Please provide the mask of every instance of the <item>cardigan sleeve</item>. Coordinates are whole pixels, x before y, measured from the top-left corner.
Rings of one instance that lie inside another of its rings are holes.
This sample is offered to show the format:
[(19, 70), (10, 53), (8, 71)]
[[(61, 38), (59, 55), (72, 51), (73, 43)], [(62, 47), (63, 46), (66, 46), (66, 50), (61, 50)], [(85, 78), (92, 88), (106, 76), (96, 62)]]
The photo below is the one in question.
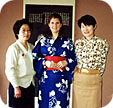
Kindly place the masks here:
[(5, 70), (7, 78), (9, 81), (13, 86), (14, 87), (20, 86), (19, 85), (17, 79), (16, 69), (17, 65), (17, 57), (18, 59), (17, 54), (18, 54), (17, 49), (13, 46), (11, 45), (8, 49), (6, 53), (6, 59), (5, 66)]

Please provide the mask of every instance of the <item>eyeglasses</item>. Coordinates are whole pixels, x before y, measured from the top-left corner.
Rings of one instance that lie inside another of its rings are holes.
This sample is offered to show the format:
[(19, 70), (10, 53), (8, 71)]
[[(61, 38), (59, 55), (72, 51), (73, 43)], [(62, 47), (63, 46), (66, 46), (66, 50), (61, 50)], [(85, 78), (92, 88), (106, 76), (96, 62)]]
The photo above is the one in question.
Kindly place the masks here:
[(19, 30), (23, 33), (27, 33), (25, 32), (29, 33), (32, 31), (28, 29), (29, 30), (25, 29), (21, 29)]

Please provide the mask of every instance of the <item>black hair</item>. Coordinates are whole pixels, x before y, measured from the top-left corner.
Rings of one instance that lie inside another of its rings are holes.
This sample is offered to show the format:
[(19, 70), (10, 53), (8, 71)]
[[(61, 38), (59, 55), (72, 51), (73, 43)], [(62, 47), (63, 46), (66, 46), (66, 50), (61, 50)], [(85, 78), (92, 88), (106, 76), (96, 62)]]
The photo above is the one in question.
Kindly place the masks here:
[(16, 34), (19, 34), (19, 31), (21, 27), (23, 24), (27, 24), (30, 28), (31, 31), (32, 29), (32, 24), (26, 19), (20, 19), (22, 20), (17, 20), (13, 26), (13, 31), (15, 35), (16, 39), (18, 39), (18, 35)]
[(78, 25), (81, 29), (81, 23), (83, 23), (85, 25), (93, 25), (94, 28), (96, 24), (96, 21), (94, 17), (90, 15), (85, 15), (81, 17), (78, 21)]
[(62, 26), (59, 31), (59, 37), (66, 37), (66, 34), (65, 36), (63, 26), (62, 21), (62, 17), (58, 14), (54, 13), (50, 15), (48, 19), (48, 22), (46, 31), (44, 32), (44, 36), (47, 37), (52, 36), (52, 33), (48, 25), (50, 22), (52, 18), (58, 18), (60, 22), (62, 25)]

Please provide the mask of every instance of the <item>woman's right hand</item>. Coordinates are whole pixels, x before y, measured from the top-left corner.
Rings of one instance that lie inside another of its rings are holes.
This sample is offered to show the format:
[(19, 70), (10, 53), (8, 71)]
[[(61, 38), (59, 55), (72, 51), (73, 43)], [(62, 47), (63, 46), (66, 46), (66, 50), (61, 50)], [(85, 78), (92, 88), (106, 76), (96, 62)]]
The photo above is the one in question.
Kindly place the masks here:
[(20, 98), (21, 96), (21, 91), (19, 87), (15, 87), (14, 90), (14, 97), (16, 98)]
[(57, 66), (57, 64), (52, 61), (46, 61), (46, 63), (45, 63), (47, 67), (52, 68), (56, 68)]
[(46, 61), (46, 63), (45, 63), (47, 67), (52, 68), (56, 68), (60, 70), (60, 71), (64, 71), (61, 69), (63, 67), (60, 67), (58, 63), (54, 63), (53, 61)]

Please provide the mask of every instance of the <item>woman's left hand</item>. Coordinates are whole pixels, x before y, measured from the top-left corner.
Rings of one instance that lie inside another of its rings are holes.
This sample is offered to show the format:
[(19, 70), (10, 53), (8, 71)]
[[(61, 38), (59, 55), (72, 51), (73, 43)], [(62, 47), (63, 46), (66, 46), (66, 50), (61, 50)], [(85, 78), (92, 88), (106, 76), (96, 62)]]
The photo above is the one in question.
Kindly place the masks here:
[(62, 68), (66, 66), (67, 66), (68, 63), (64, 60), (57, 63), (58, 68)]
[(66, 66), (68, 63), (64, 60), (57, 63), (52, 62), (54, 61), (46, 61), (46, 66), (50, 68), (56, 68), (60, 70), (60, 71), (64, 71), (61, 69)]

